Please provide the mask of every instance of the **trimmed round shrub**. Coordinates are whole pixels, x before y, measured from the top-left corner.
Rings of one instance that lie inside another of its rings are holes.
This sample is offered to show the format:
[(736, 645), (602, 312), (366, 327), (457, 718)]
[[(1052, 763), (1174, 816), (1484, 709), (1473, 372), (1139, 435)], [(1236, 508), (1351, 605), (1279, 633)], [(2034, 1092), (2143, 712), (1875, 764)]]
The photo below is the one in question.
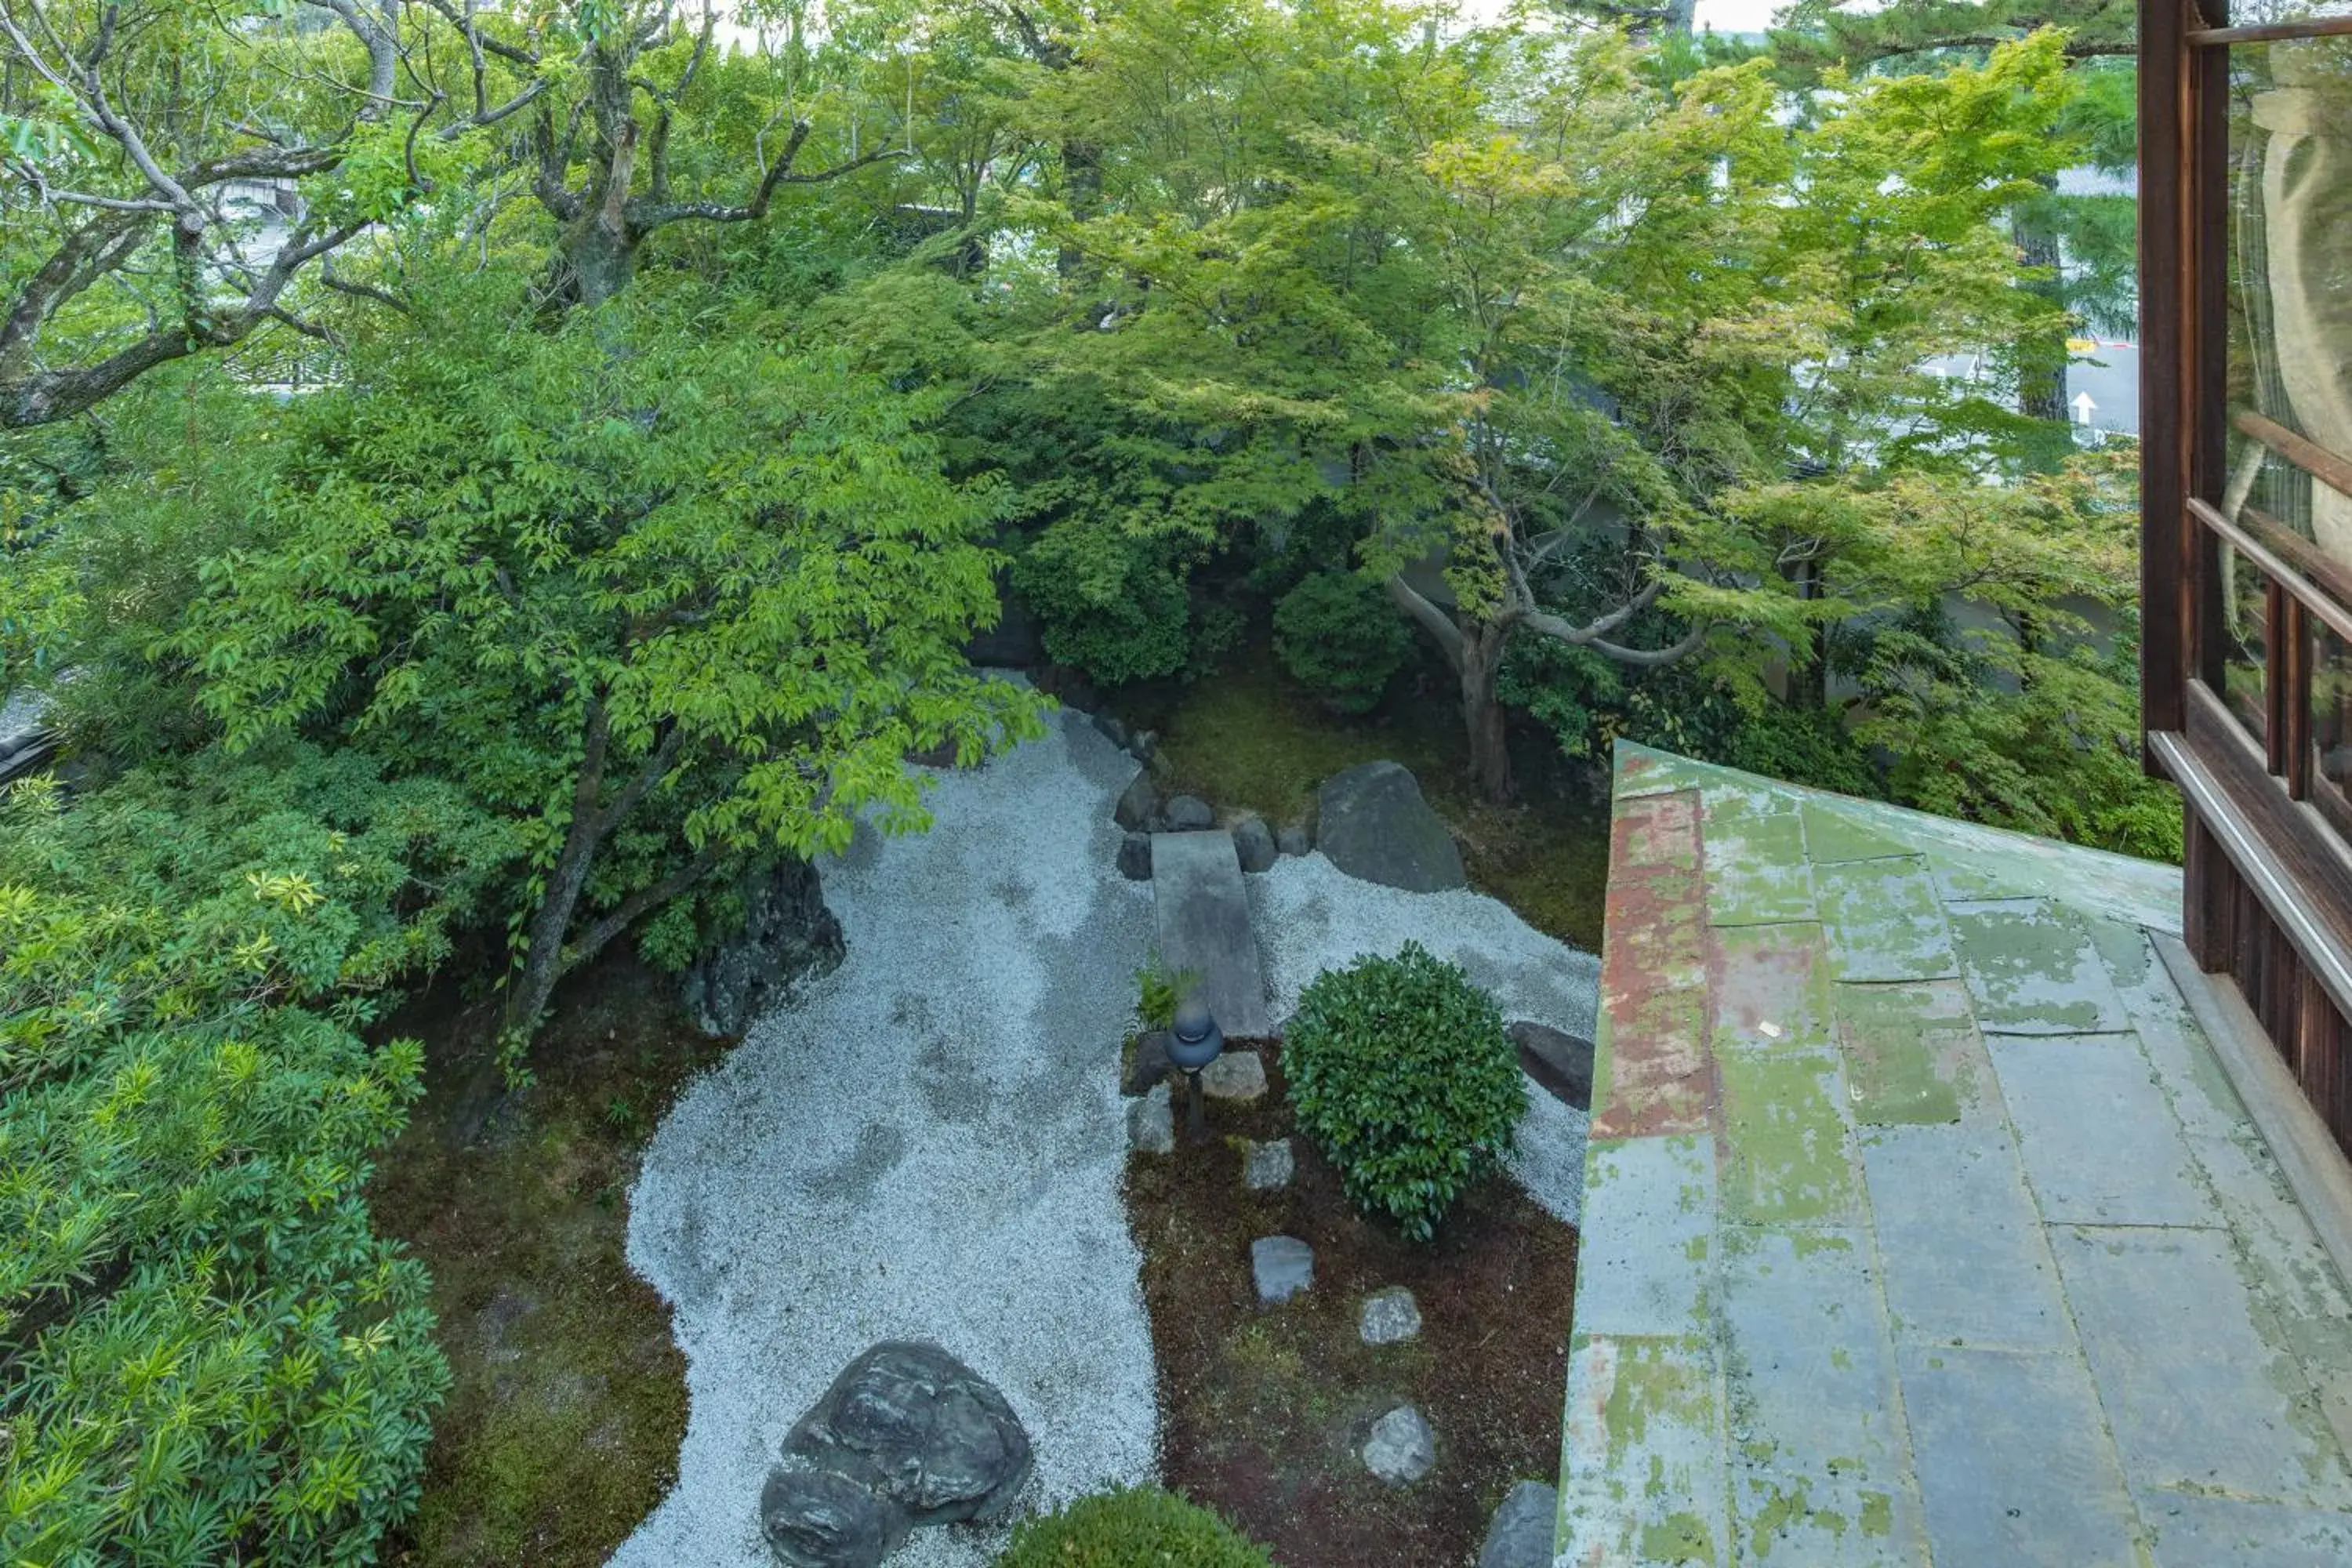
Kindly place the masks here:
[(1424, 1241), (1458, 1197), (1509, 1152), (1527, 1099), (1517, 1055), (1495, 1001), (1459, 967), (1409, 942), (1394, 958), (1367, 957), (1344, 969), (1322, 972), (1308, 984), (1283, 1037), (1282, 1068), (1299, 1125), (1337, 1168), (1350, 1201), (1366, 1214), (1392, 1220), (1409, 1239)]
[(1286, 668), (1331, 708), (1344, 713), (1364, 712), (1377, 704), (1410, 651), (1411, 629), (1378, 587), (1353, 573), (1326, 572), (1307, 576), (1277, 603), (1274, 617), (1275, 650)]
[(1118, 1489), (1076, 1500), (1053, 1513), (1030, 1519), (1016, 1529), (1007, 1549), (996, 1561), (996, 1568), (1275, 1568), (1269, 1553), (1243, 1536), (1216, 1513), (1156, 1487)]

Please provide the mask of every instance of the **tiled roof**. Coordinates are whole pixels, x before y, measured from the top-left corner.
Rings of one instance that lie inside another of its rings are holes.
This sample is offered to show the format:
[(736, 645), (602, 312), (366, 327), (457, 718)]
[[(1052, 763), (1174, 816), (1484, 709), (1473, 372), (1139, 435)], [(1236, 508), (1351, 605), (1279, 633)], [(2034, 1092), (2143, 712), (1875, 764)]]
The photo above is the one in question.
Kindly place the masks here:
[(1564, 1432), (1561, 1561), (1570, 1563), (2208, 1564), (2352, 1563), (2352, 1303), (2185, 1005), (2158, 944), (2176, 945), (2181, 879), (2176, 869), (1798, 788), (1643, 750), (1620, 747), (1585, 1221)]

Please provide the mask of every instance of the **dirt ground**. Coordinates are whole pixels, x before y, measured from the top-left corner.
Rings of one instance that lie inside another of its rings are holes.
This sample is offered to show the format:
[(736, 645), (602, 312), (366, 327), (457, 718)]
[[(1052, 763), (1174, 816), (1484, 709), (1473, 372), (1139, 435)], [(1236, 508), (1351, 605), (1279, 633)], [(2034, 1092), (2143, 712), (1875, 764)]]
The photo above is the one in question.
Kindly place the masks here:
[(530, 1058), (539, 1076), (532, 1089), (509, 1098), (486, 1048), (494, 1002), (467, 1005), (453, 984), (435, 987), (390, 1021), (386, 1035), (419, 1037), (427, 1047), (427, 1092), (404, 1135), (381, 1157), (370, 1196), (379, 1229), (409, 1242), (431, 1268), (441, 1344), (454, 1372), (448, 1401), (436, 1417), (420, 1509), (383, 1555), (389, 1564), (459, 1568), (529, 1563), (534, 1568), (593, 1568), (629, 1533), (671, 1486), (687, 1412), (684, 1361), (671, 1342), (668, 1309), (625, 1265), (626, 1195), (640, 1149), (688, 1078), (728, 1048), (692, 1031), (671, 1005), (674, 985), (618, 949), (562, 990)]
[[(1184, 1142), (1172, 1156), (1132, 1155), (1127, 1187), (1158, 1357), (1167, 1484), (1223, 1512), (1288, 1568), (1449, 1568), (1472, 1563), (1492, 1510), (1517, 1479), (1551, 1479), (1558, 1471), (1565, 1346), (1576, 1264), (1576, 1233), (1541, 1210), (1505, 1174), (1488, 1181), (1450, 1215), (1429, 1244), (1412, 1246), (1348, 1205), (1336, 1173), (1301, 1137), (1292, 1137), (1297, 1173), (1289, 1189), (1254, 1194), (1240, 1180), (1245, 1140), (1291, 1135), (1276, 1045), (1265, 1045), (1270, 1092), (1251, 1106), (1210, 1101), (1207, 1141)], [(1426, 1479), (1398, 1489), (1374, 1479), (1357, 1456), (1374, 1419), (1409, 1400), (1437, 1432), (1438, 1465)], [(1274, 1309), (1257, 1305), (1249, 1265), (1251, 1241), (1277, 1233), (1306, 1240), (1315, 1251), (1315, 1283), (1306, 1295)], [(1412, 1290), (1424, 1321), (1419, 1341), (1379, 1348), (1360, 1342), (1357, 1318), (1363, 1296), (1391, 1284)]]

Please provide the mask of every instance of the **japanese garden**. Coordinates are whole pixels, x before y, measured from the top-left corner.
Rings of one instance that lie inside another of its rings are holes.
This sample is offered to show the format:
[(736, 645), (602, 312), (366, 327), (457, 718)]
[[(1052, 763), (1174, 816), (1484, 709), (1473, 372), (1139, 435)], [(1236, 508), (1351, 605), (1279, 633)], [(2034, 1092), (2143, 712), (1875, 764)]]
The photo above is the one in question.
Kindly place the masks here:
[[(1642, 1562), (1906, 1562), (1954, 1556), (1898, 1244), (1904, 1138), (2006, 1111), (2072, 1312), (2138, 1521), (2158, 1519), (2065, 1226), (2201, 1224), (2071, 1202), (2042, 1153), (2032, 1038), (2140, 1039), (2166, 1085), (2163, 908), (2206, 843), (2145, 744), (2143, 521), (2141, 6), (2105, 0), (0, 0), (0, 1560), (31, 1568), (237, 1564), (1549, 1568), (1630, 1483)], [(1884, 1493), (1763, 1485), (1774, 1406), (1737, 1280), (1780, 1225), (1864, 1235), (1910, 1426)], [(1598, 1211), (1707, 1130), (1727, 1345), (1710, 1482), (1622, 1447), (1641, 1358), (1591, 1359), (1632, 1279)], [(2282, 572), (2341, 545), (2326, 467), (2298, 490), (2246, 462), (2216, 516), (2275, 511), (2294, 540), (2232, 559), (2207, 623), (2272, 654), (2221, 696), (2305, 744), (2263, 671), (2301, 669)], [(2259, 347), (2352, 331), (2352, 280), (2288, 289), (2294, 193), (2255, 144), (2224, 175), (2265, 194), (2272, 302), (2231, 323), (2291, 439), (2328, 446), (2325, 396)], [(2281, 145), (2352, 78), (2345, 30), (2237, 58), (2238, 119)], [(2317, 1394), (2352, 1328), (2336, 1293), (2252, 1319), (2315, 1322), (2278, 1384), (2332, 1479), (2352, 1423)], [(2000, 978), (2069, 931), (2094, 1010)], [(1781, 1110), (1792, 1064), (1838, 1073), (1831, 1121)], [(2167, 1099), (2199, 1159), (2232, 1138)], [(2263, 1507), (2352, 1510), (2331, 1479)]]

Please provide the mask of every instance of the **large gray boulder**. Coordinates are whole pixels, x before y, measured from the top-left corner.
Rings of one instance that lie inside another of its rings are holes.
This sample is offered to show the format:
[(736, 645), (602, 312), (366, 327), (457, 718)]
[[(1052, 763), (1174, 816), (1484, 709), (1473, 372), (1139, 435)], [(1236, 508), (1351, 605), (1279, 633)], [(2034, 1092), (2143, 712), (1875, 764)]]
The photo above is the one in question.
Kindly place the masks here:
[(1558, 1521), (1558, 1494), (1552, 1486), (1537, 1480), (1522, 1480), (1514, 1486), (1494, 1515), (1477, 1559), (1476, 1568), (1551, 1568)]
[(779, 1468), (771, 1468), (759, 1502), (762, 1532), (780, 1568), (877, 1568), (905, 1539), (910, 1524), (903, 1509), (847, 1478), (824, 1470)]
[(858, 1356), (783, 1440), (784, 1455), (842, 1476), (904, 1509), (911, 1524), (929, 1525), (999, 1518), (1008, 1510), (1034, 1468), (1031, 1440), (1003, 1394), (980, 1374), (936, 1344), (885, 1341)]
[(1333, 775), (1320, 786), (1317, 846), (1340, 870), (1364, 880), (1412, 891), (1433, 891), (1465, 887), (1466, 879), (1460, 854), (1442, 819), (1427, 804), (1412, 773), (1396, 763), (1382, 761), (1360, 764)]
[(817, 868), (805, 859), (788, 858), (745, 876), (740, 889), (746, 914), (740, 930), (719, 940), (689, 966), (681, 981), (681, 995), (688, 1016), (704, 1034), (713, 1037), (740, 1036), (760, 1016), (782, 1001), (797, 983), (832, 972), (846, 952), (840, 924), (825, 905)]

